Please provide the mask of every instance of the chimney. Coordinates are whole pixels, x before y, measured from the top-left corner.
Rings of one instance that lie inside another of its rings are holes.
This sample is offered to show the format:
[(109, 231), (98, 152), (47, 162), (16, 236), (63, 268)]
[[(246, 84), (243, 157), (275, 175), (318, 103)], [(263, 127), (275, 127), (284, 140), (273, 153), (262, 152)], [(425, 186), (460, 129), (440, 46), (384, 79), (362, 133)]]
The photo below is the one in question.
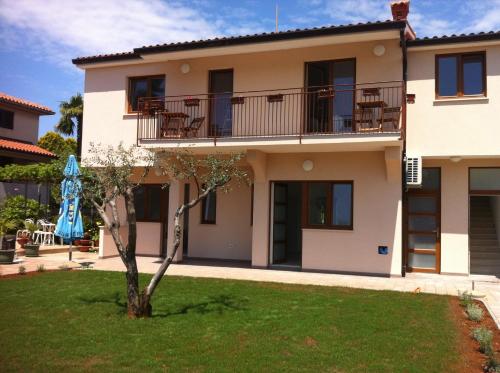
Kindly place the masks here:
[(410, 0), (400, 0), (398, 1), (392, 1), (391, 4), (391, 10), (394, 22), (395, 21), (406, 21), (409, 13), (410, 4)]

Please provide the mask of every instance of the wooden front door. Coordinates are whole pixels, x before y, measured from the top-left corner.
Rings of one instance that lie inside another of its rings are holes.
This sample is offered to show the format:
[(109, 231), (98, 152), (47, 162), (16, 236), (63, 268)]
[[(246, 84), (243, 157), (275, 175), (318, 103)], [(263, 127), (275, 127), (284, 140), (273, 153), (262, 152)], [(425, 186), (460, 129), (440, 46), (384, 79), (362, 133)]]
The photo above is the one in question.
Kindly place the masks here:
[(441, 181), (439, 168), (423, 168), (422, 189), (410, 189), (407, 194), (406, 207), (406, 261), (407, 272), (419, 272), (440, 273), (441, 235)]

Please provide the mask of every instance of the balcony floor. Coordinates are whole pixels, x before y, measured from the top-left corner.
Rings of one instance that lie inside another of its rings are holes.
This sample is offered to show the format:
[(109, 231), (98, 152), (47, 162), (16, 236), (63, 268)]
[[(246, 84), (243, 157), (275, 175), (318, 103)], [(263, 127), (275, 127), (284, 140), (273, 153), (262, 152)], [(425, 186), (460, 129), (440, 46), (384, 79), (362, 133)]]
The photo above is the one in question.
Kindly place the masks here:
[(402, 146), (402, 140), (400, 132), (385, 132), (381, 133), (362, 134), (358, 133), (343, 134), (305, 135), (301, 137), (295, 136), (275, 136), (240, 138), (232, 137), (223, 137), (215, 139), (171, 138), (144, 140), (139, 140), (138, 145), (151, 150), (180, 149), (178, 148), (189, 149), (197, 154), (197, 152), (240, 151), (250, 149), (260, 150), (267, 153), (310, 152), (378, 151), (383, 150), (387, 147), (392, 146)]

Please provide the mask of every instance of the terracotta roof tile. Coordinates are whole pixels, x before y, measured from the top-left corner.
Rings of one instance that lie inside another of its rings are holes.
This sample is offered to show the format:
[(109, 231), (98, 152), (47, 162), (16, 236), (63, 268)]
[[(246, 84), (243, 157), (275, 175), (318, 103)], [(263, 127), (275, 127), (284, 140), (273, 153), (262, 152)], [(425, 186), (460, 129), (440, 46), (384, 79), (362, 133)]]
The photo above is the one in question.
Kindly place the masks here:
[(56, 157), (56, 155), (51, 152), (36, 145), (8, 139), (0, 139), (0, 149), (4, 149), (8, 150), (34, 154), (46, 156), (51, 157)]
[(500, 31), (491, 31), (487, 32), (483, 32), (464, 34), (464, 33), (457, 35), (457, 34), (437, 36), (426, 37), (422, 38), (418, 38), (414, 40), (408, 42), (408, 47), (417, 46), (436, 45), (440, 44), (461, 43), (471, 42), (490, 41), (496, 41), (500, 40)]
[(56, 114), (50, 108), (39, 104), (9, 95), (5, 93), (0, 92), (0, 103), (6, 103), (24, 107), (33, 111), (35, 111), (43, 115), (49, 115)]

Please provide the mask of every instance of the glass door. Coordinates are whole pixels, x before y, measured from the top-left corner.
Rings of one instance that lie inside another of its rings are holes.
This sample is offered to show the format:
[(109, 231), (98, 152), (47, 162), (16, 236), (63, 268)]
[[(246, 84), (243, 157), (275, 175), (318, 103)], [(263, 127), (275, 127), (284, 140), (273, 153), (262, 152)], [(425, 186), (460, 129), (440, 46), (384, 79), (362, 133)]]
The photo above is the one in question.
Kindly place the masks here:
[(278, 264), (284, 262), (286, 259), (287, 233), (287, 211), (288, 189), (286, 183), (274, 183), (273, 219), (272, 260), (272, 264)]
[(440, 202), (441, 198), (440, 179), (440, 168), (423, 168), (422, 189), (410, 189), (407, 194), (406, 220), (407, 238), (406, 236), (407, 256), (407, 271), (424, 272), (440, 273), (440, 220), (441, 215)]
[(307, 107), (306, 124), (305, 133), (333, 133), (352, 132), (352, 121), (354, 108), (356, 60), (352, 59), (340, 60), (311, 62), (306, 64), (306, 86), (307, 92), (306, 103)]
[(350, 60), (333, 61), (333, 83), (335, 90), (335, 95), (333, 99), (333, 128), (335, 133), (351, 132), (353, 127), (353, 122), (355, 83), (355, 59), (348, 59)]
[(210, 116), (210, 136), (232, 136), (232, 107), (231, 100), (233, 93), (233, 70), (214, 70), (209, 72)]

